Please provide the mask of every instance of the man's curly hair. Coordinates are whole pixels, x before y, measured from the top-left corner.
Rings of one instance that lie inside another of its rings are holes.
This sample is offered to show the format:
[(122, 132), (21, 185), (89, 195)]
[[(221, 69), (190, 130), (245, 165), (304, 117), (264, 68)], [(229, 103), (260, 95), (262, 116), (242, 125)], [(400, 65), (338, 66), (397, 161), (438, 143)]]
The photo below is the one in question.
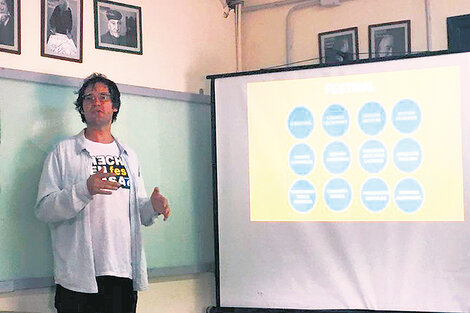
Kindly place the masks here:
[(85, 94), (85, 91), (88, 86), (93, 86), (97, 83), (102, 83), (106, 85), (110, 94), (113, 107), (117, 109), (117, 111), (113, 113), (112, 122), (116, 121), (119, 111), (121, 102), (120, 101), (120, 93), (118, 88), (116, 84), (104, 75), (99, 73), (94, 73), (89, 76), (84, 80), (83, 84), (80, 88), (77, 93), (78, 95), (77, 99), (74, 103), (77, 111), (80, 113), (81, 117), (83, 123), (86, 123), (85, 117), (83, 113), (83, 102)]

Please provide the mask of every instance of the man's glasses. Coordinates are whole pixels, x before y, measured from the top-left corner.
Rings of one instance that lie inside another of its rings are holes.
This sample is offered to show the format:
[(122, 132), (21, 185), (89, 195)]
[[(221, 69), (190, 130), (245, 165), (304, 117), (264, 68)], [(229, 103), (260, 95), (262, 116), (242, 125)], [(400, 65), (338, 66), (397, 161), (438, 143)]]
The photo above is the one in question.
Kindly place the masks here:
[(85, 102), (94, 102), (97, 100), (100, 102), (105, 102), (111, 100), (111, 95), (107, 93), (101, 93), (97, 95), (88, 94), (84, 95), (83, 100)]

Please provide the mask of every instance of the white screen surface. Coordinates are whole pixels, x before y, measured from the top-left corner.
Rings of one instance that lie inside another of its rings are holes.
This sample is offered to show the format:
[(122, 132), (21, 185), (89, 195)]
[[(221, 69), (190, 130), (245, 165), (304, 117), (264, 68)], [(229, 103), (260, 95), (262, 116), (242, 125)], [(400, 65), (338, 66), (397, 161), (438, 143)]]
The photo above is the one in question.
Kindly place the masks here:
[[(466, 295), (470, 285), (470, 226), (465, 220), (468, 198), (464, 192), (468, 186), (469, 147), (469, 92), (467, 87), (470, 70), (468, 54), (454, 54), (374, 63), (215, 79), (215, 94), (219, 241), (220, 305), (230, 307), (310, 309), (372, 309), (377, 310), (470, 311), (470, 301)], [(306, 108), (312, 115), (295, 123), (291, 123), (295, 108)], [(304, 194), (292, 191), (297, 181), (308, 181), (313, 188)], [(336, 179), (347, 183), (333, 188), (327, 184)], [(298, 145), (310, 148), (297, 154), (292, 153)], [(347, 111), (347, 123), (342, 116), (327, 113)], [(301, 125), (300, 132), (290, 129), (290, 125)], [(328, 125), (345, 125), (348, 127), (328, 129)], [(411, 186), (402, 183), (410, 180), (419, 183)], [(383, 122), (366, 124), (381, 117)], [(400, 125), (400, 121), (411, 121), (415, 123)], [(365, 184), (371, 180), (383, 184)]]

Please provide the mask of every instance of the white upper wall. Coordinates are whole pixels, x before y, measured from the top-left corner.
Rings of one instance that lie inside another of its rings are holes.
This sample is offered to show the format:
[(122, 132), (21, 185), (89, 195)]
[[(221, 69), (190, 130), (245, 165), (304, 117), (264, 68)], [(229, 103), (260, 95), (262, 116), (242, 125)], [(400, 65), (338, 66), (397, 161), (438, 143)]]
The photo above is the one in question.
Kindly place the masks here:
[(41, 1), (21, 0), (21, 55), (0, 52), (0, 67), (67, 76), (83, 78), (94, 72), (101, 72), (116, 82), (125, 84), (178, 91), (197, 93), (203, 87), (205, 95), (210, 92), (210, 84), (205, 75), (236, 71), (234, 18), (232, 13), (228, 18), (223, 18), (223, 8), (219, 0), (196, 1), (192, 0), (117, 0), (120, 2), (141, 7), (142, 13), (143, 55), (139, 55), (105, 50), (95, 49), (93, 0), (83, 0), (83, 63), (64, 61), (40, 56)]
[[(328, 7), (312, 6), (299, 10), (292, 11), (290, 18), (292, 38), (290, 52), (290, 62), (319, 58), (318, 33), (352, 27), (358, 27), (359, 41), (359, 50), (363, 59), (368, 57), (368, 25), (404, 20), (411, 20), (411, 50), (416, 52), (427, 51), (426, 7), (426, 0), (342, 0), (340, 6)], [(242, 13), (242, 42), (243, 70), (251, 70), (281, 65), (286, 63), (286, 19), (290, 9), (299, 3), (251, 12)], [(430, 14), (431, 50), (447, 50), (447, 34), (446, 17), (470, 13), (470, 0), (428, 0), (428, 10)], [(274, 2), (271, 0), (248, 0), (244, 7)], [(311, 65), (319, 62), (311, 61)]]

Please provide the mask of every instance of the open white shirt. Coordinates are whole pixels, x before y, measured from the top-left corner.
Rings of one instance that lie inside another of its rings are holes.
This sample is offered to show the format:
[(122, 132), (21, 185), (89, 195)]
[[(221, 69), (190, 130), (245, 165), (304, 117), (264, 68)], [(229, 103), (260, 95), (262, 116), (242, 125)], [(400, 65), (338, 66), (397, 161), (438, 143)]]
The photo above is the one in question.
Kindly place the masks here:
[[(50, 229), (54, 259), (54, 274), (55, 282), (68, 289), (79, 292), (92, 293), (98, 292), (93, 252), (93, 246), (91, 232), (91, 217), (89, 204), (92, 198), (87, 189), (86, 182), (89, 176), (92, 159), (84, 143), (84, 130), (78, 134), (62, 141), (46, 156), (39, 184), (37, 201), (35, 207), (35, 214), (41, 220), (47, 223)], [(130, 186), (130, 214), (132, 275), (134, 290), (144, 290), (148, 287), (147, 266), (143, 249), (140, 225), (148, 226), (153, 224), (158, 215), (153, 208), (150, 200), (147, 196), (137, 157), (134, 151), (121, 143), (114, 137), (120, 152), (120, 156), (128, 171)]]
[(117, 145), (114, 141), (108, 144), (99, 143), (91, 141), (85, 138), (85, 147), (89, 151), (92, 158), (92, 163), (90, 175), (102, 170), (106, 173), (112, 172), (119, 175), (107, 179), (112, 181), (123, 180), (123, 187), (115, 191), (110, 195), (98, 194), (94, 195), (90, 203), (90, 214), (91, 230), (95, 270), (97, 276), (109, 275), (119, 277), (132, 278), (130, 236), (129, 192), (129, 185), (127, 171), (119, 156), (119, 150)]

